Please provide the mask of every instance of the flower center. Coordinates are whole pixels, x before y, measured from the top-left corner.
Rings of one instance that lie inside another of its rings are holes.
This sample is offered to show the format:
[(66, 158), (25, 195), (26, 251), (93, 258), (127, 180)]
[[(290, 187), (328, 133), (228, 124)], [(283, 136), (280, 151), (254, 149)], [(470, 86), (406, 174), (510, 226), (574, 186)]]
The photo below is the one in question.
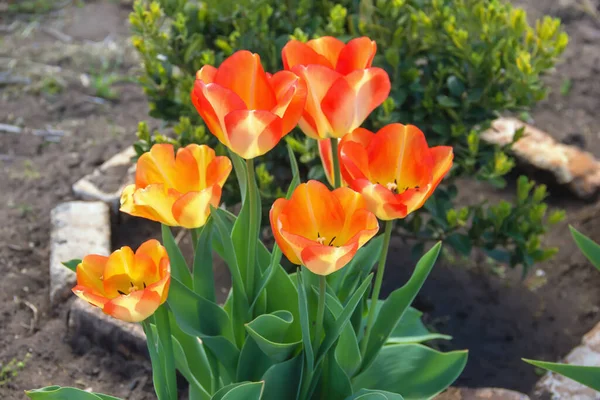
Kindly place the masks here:
[[(327, 238), (323, 236), (320, 235), (320, 233), (317, 233), (317, 238), (316, 240), (319, 244), (324, 245), (326, 244)], [(337, 236), (333, 236), (329, 241), (327, 244), (327, 246), (333, 246), (334, 244), (334, 242)]]
[[(132, 293), (133, 292), (140, 290), (139, 286), (130, 281), (130, 286), (124, 290), (117, 290), (117, 292), (121, 295), (128, 295)], [(146, 284), (147, 283), (143, 282), (143, 289), (146, 289)]]
[(395, 193), (397, 193), (398, 186), (397, 185), (396, 181), (392, 182), (388, 182), (386, 185), (387, 189)]

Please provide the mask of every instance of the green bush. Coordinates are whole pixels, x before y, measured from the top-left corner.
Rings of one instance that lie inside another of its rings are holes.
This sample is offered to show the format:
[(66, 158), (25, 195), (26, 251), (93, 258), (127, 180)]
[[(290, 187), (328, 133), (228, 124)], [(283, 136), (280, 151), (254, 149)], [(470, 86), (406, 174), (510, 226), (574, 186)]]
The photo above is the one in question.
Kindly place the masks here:
[[(501, 188), (507, 183), (503, 177), (514, 167), (509, 148), (496, 148), (479, 141), (479, 135), (499, 113), (526, 111), (547, 94), (541, 76), (552, 67), (568, 42), (558, 20), (546, 17), (530, 26), (523, 10), (496, 0), (286, 0), (209, 0), (204, 2), (180, 0), (137, 0), (130, 18), (134, 33), (133, 42), (144, 60), (144, 74), (139, 78), (150, 101), (150, 115), (174, 126), (172, 137), (156, 132), (150, 133), (142, 123), (136, 150), (144, 153), (154, 142), (169, 141), (181, 146), (195, 141), (219, 147), (217, 140), (206, 131), (189, 98), (196, 71), (206, 64), (216, 65), (239, 48), (261, 53), (264, 67), (271, 72), (281, 69), (281, 49), (291, 37), (303, 41), (324, 35), (332, 35), (344, 40), (364, 34), (377, 42), (378, 52), (374, 64), (387, 70), (392, 81), (391, 97), (372, 114), (365, 127), (375, 130), (390, 122), (412, 123), (425, 132), (431, 145), (441, 144), (454, 146), (455, 164), (452, 174), (420, 213), (414, 213), (400, 224), (405, 235), (422, 241), (444, 239), (461, 254), (468, 255), (474, 246), (483, 248), (489, 256), (502, 262), (528, 267), (551, 256), (556, 250), (541, 248), (541, 238), (549, 224), (561, 220), (562, 212), (546, 217), (545, 188), (519, 178), (515, 205), (503, 201), (495, 205), (484, 203), (457, 210), (453, 205), (457, 190), (456, 179), (467, 175)], [(286, 150), (280, 146), (263, 157), (259, 172), (260, 186), (264, 196), (281, 194), (280, 183), (289, 180), (289, 171), (284, 170)], [(315, 142), (294, 131), (286, 139), (300, 155), (306, 177), (318, 178), (323, 176)], [(225, 192), (225, 202), (235, 201), (233, 191)]]

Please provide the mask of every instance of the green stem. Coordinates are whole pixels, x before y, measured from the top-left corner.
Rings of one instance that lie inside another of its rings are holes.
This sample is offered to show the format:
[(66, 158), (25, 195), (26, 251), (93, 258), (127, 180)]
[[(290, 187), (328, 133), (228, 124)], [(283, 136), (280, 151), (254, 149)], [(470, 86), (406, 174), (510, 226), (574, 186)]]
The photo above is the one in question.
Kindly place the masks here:
[(380, 255), (376, 274), (375, 283), (370, 304), (365, 334), (361, 343), (361, 353), (364, 357), (366, 351), (369, 338), (374, 321), (377, 302), (379, 298), (386, 262), (393, 226), (393, 219), (385, 222), (384, 243)]
[(195, 255), (195, 253), (198, 241), (199, 235), (199, 230), (201, 229), (191, 229), (190, 231), (191, 233), (193, 250)]
[(250, 224), (248, 235), (247, 275), (246, 279), (247, 283), (247, 294), (249, 303), (252, 303), (254, 297), (255, 263), (256, 248), (255, 248), (258, 237), (258, 233), (260, 221), (257, 221), (258, 216), (256, 208), (257, 207), (256, 200), (257, 192), (255, 176), (254, 161), (253, 159), (246, 159), (247, 173), (248, 197), (245, 201), (249, 201), (250, 212), (249, 219)]
[(211, 376), (212, 380), (211, 389), (211, 394), (213, 394), (220, 389), (220, 378), (219, 363), (217, 359), (212, 352), (212, 351), (205, 346), (205, 350), (206, 354), (211, 370), (212, 375)]
[(316, 324), (314, 340), (313, 348), (315, 352), (318, 351), (319, 345), (320, 345), (321, 333), (323, 325), (324, 312), (325, 308), (326, 292), (326, 285), (327, 283), (326, 276), (320, 274), (319, 279), (319, 292), (317, 312), (316, 319)]
[(150, 322), (150, 318), (143, 321), (141, 323), (146, 336), (148, 350), (150, 355), (153, 375), (153, 384), (158, 400), (169, 400), (167, 389), (165, 382), (163, 364), (160, 358), (153, 331)]
[(169, 317), (169, 312), (165, 303), (164, 305), (160, 306), (155, 313), (155, 318), (159, 341), (163, 352), (164, 371), (167, 388), (169, 395), (169, 399), (175, 400), (178, 398), (177, 391), (177, 385), (175, 363)]
[(341, 187), (341, 176), (339, 159), (338, 154), (338, 138), (331, 138), (330, 140), (331, 146), (333, 166), (333, 173), (334, 171), (333, 180), (333, 185), (335, 189)]

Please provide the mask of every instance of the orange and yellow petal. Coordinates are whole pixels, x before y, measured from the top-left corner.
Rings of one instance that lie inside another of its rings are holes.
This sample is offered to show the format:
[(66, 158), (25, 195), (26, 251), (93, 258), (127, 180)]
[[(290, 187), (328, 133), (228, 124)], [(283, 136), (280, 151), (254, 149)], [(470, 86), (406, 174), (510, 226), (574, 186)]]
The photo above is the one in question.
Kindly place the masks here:
[(224, 145), (228, 145), (227, 137), (225, 131), (224, 119), (227, 114), (235, 110), (239, 110), (248, 109), (245, 103), (236, 93), (231, 90), (214, 83), (206, 84), (199, 80), (196, 80), (191, 95), (192, 102), (212, 134), (218, 138)]
[(281, 139), (283, 135), (281, 118), (269, 111), (259, 110), (238, 110), (230, 113), (225, 117), (225, 124), (227, 132), (227, 137), (229, 142), (228, 147), (243, 158), (250, 159), (257, 157), (264, 154), (274, 148)]
[(443, 178), (444, 178), (451, 168), (453, 163), (453, 151), (452, 147), (448, 146), (437, 146), (430, 149), (430, 153), (432, 157), (433, 161), (432, 186), (431, 190), (434, 190), (439, 184)]
[(407, 209), (406, 205), (398, 200), (396, 195), (382, 185), (371, 182), (365, 179), (357, 179), (350, 182), (350, 187), (363, 195), (367, 205), (367, 209), (376, 215), (380, 220), (392, 220), (406, 217), (407, 213)]
[(214, 77), (215, 83), (236, 93), (244, 102), (247, 109), (270, 110), (276, 105), (275, 95), (268, 81), (267, 76), (261, 64), (259, 55), (250, 52), (246, 50), (242, 50), (236, 52), (221, 63)]
[(103, 312), (115, 318), (128, 322), (141, 322), (153, 314), (160, 305), (161, 297), (157, 292), (145, 289), (133, 292), (127, 295), (121, 295), (112, 299), (103, 305)]
[(92, 305), (101, 308), (110, 300), (104, 296), (100, 293), (85, 286), (77, 285), (72, 290), (73, 293), (81, 299), (86, 301)]
[(288, 200), (281, 198), (275, 201), (272, 206), (269, 215), (271, 227), (275, 240), (285, 256), (293, 263), (299, 265), (301, 262), (290, 243), (285, 239), (281, 233), (282, 224), (279, 219), (282, 211), (285, 207), (288, 201)]
[(158, 183), (167, 185), (169, 187), (174, 187), (176, 181), (175, 160), (174, 149), (172, 144), (154, 144), (150, 150), (139, 157), (136, 168), (136, 177), (135, 181), (138, 188), (143, 188), (149, 185)]
[(323, 139), (332, 137), (332, 128), (330, 122), (321, 109), (323, 99), (329, 92), (332, 85), (340, 79), (343, 79), (342, 75), (331, 69), (320, 65), (310, 65), (306, 66), (296, 66), (291, 70), (306, 82), (308, 92), (302, 120), (298, 123), (305, 134), (316, 139)]
[(306, 101), (307, 93), (306, 84), (296, 75), (290, 71), (279, 71), (270, 78), (269, 82), (272, 86), (275, 93), (277, 104), (271, 111), (282, 119), (282, 129), (284, 134), (288, 133), (297, 125), (299, 120), (302, 115)]
[[(335, 37), (329, 36), (324, 36), (319, 38), (308, 41), (306, 45), (312, 49), (317, 53), (323, 56), (330, 62), (331, 68), (335, 69), (338, 62), (338, 59), (345, 46), (343, 42)], [(309, 63), (304, 63), (305, 66)]]
[(163, 258), (168, 257), (166, 249), (158, 240), (154, 239), (150, 239), (141, 244), (135, 252), (135, 255), (142, 254), (146, 255), (151, 258), (155, 265), (158, 266)]
[(335, 65), (330, 62), (328, 58), (320, 54), (307, 44), (296, 40), (290, 40), (284, 47), (282, 50), (282, 61), (285, 69), (288, 70), (298, 65), (305, 65), (316, 64), (325, 66), (334, 69)]
[(228, 157), (222, 156), (216, 156), (210, 163), (207, 168), (206, 173), (206, 186), (204, 187), (209, 187), (215, 185), (223, 187), (229, 176), (232, 170), (232, 165), (231, 161)]
[(330, 139), (324, 139), (322, 140), (318, 140), (318, 145), (319, 153), (322, 163), (323, 168), (327, 179), (329, 183), (333, 186), (335, 186), (333, 180), (334, 171), (333, 170), (333, 157), (332, 152), (331, 143)]
[(324, 115), (330, 123), (332, 131), (331, 136), (340, 138), (360, 126), (372, 111), (381, 104), (388, 97), (391, 87), (388, 74), (380, 68), (369, 68), (352, 72), (346, 76), (342, 76), (330, 85), (325, 96), (321, 100), (320, 107)]
[(341, 51), (337, 60), (336, 69), (341, 74), (346, 75), (356, 70), (370, 68), (377, 50), (376, 42), (366, 37), (351, 39)]
[(197, 71), (196, 75), (196, 79), (203, 81), (205, 85), (206, 84), (213, 83), (218, 69), (213, 66), (209, 65), (204, 65), (201, 69)]
[[(205, 145), (190, 144), (183, 149), (180, 149), (190, 154), (195, 162), (189, 166), (195, 170), (197, 178), (189, 188), (189, 190), (184, 190), (177, 188), (179, 192), (183, 193), (193, 191), (199, 191), (216, 184), (223, 186), (231, 171), (232, 167), (231, 161), (227, 157), (223, 156), (216, 157), (215, 152), (213, 149)], [(182, 171), (182, 177), (186, 173)]]
[(354, 242), (347, 245), (339, 247), (315, 244), (303, 249), (301, 255), (302, 264), (312, 272), (319, 275), (328, 275), (342, 268), (350, 262), (358, 249), (358, 243)]
[(340, 167), (341, 173), (345, 181), (349, 182), (356, 179), (369, 179), (369, 163), (367, 150), (364, 146), (356, 142), (346, 141), (342, 140), (339, 147), (340, 163)]
[[(343, 227), (338, 235), (338, 243), (345, 244), (353, 240), (357, 240), (360, 247), (374, 235), (376, 234), (379, 228), (377, 220), (374, 214), (370, 212), (366, 209), (367, 205), (363, 196), (350, 188), (343, 187), (337, 189), (332, 192), (340, 204), (346, 215)], [(365, 236), (359, 234), (365, 231)], [(373, 233), (370, 237), (368, 232)]]
[(154, 184), (142, 189), (138, 189), (126, 187), (122, 194), (120, 210), (131, 215), (140, 217), (163, 223), (170, 226), (177, 226), (177, 222), (172, 215), (172, 205), (181, 197), (180, 193), (172, 189), (165, 189), (164, 185), (160, 184)]
[(76, 271), (77, 282), (78, 286), (90, 288), (98, 292), (102, 293), (103, 289), (102, 280), (106, 263), (107, 263), (108, 257), (94, 254), (85, 256), (80, 264), (77, 266)]
[(198, 228), (204, 225), (210, 214), (210, 206), (218, 207), (221, 195), (221, 187), (216, 184), (199, 192), (189, 192), (180, 197), (173, 205), (172, 210), (172, 214), (178, 225), (188, 229)]

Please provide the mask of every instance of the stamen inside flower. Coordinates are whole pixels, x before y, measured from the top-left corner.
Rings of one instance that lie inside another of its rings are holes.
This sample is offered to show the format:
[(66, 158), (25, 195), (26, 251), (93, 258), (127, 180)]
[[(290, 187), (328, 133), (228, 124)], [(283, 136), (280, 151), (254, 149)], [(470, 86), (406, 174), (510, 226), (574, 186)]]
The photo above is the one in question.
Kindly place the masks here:
[(395, 193), (397, 193), (398, 186), (397, 185), (396, 180), (393, 182), (388, 182), (386, 185), (387, 189)]

